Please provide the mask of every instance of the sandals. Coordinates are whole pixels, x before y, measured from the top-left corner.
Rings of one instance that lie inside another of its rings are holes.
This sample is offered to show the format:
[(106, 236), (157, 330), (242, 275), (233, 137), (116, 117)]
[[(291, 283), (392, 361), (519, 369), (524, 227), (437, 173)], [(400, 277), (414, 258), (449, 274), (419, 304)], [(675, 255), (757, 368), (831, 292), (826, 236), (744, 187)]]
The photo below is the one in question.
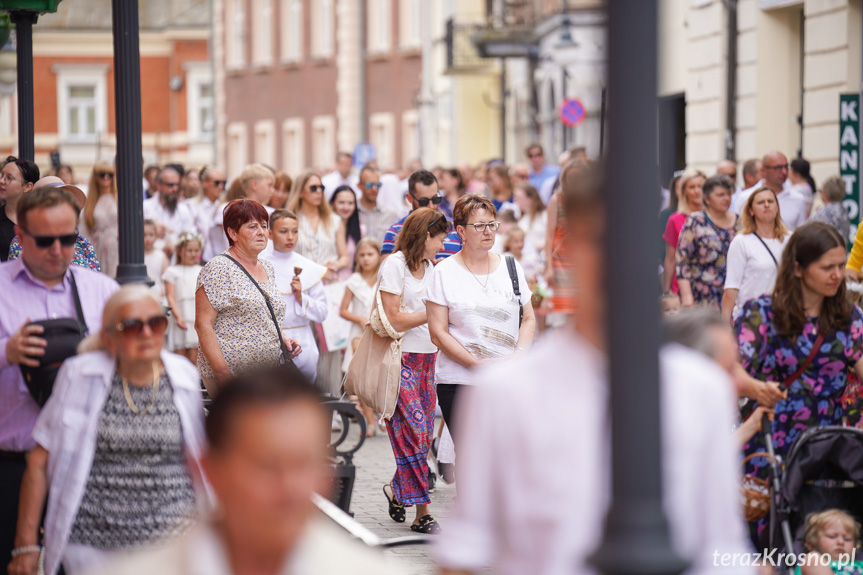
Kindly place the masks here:
[(387, 487), (392, 487), (388, 484), (383, 484), (383, 490), (384, 494), (388, 501), (388, 513), (392, 520), (398, 523), (404, 523), (406, 519), (406, 513), (405, 506), (397, 501), (387, 491)]
[(441, 528), (438, 522), (430, 515), (425, 515), (419, 519), (418, 524), (412, 524), (411, 529), (412, 531), (424, 534), (438, 534), (441, 532)]

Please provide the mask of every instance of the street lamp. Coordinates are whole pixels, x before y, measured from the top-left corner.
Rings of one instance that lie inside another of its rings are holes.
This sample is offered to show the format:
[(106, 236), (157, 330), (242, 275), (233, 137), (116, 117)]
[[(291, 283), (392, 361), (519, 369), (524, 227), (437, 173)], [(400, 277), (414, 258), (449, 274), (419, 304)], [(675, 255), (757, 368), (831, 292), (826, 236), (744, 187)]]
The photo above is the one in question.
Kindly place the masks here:
[(50, 12), (56, 12), (60, 0), (0, 0), (0, 11), (5, 11), (9, 14), (16, 27), (17, 55), (18, 122), (18, 144), (20, 157), (33, 161), (35, 156), (34, 133), (33, 70), (32, 35), (32, 28), (40, 14)]

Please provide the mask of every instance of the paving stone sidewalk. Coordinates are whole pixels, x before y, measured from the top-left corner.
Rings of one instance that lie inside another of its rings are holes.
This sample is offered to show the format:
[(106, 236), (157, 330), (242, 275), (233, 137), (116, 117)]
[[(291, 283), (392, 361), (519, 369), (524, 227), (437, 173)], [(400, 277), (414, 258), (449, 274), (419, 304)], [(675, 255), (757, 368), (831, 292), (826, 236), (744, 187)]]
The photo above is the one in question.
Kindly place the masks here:
[[(368, 438), (354, 458), (356, 468), (356, 478), (351, 505), (351, 509), (356, 520), (383, 539), (399, 537), (416, 534), (410, 530), (410, 524), (416, 515), (413, 507), (407, 508), (407, 518), (405, 523), (399, 524), (392, 521), (388, 514), (387, 501), (382, 491), (382, 486), (390, 481), (395, 471), (395, 461), (387, 434), (378, 430), (376, 436)], [(387, 550), (385, 555), (396, 558), (404, 564), (406, 574), (426, 575), (438, 572), (432, 557), (431, 545), (412, 545)], [(446, 529), (449, 508), (454, 499), (456, 491), (454, 485), (447, 485), (438, 479), (435, 492), (431, 494), (432, 501), (431, 512), (441, 525), (442, 529)]]

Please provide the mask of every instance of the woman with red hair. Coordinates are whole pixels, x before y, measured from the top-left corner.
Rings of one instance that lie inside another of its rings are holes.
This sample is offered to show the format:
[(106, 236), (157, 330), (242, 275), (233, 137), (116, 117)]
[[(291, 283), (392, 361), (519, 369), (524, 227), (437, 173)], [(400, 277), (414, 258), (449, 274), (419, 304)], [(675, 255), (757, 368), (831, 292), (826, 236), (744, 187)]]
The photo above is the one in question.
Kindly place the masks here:
[[(196, 305), (195, 326), (199, 339), (198, 367), (207, 390), (213, 395), (221, 384), (242, 372), (278, 364), (283, 339), (288, 350), (295, 356), (301, 352), (298, 341), (282, 336), (282, 323), (287, 307), (275, 280), (275, 273), (271, 263), (258, 257), (268, 244), (268, 212), (261, 203), (242, 197), (228, 203), (224, 211), (224, 229), (230, 246), (227, 251), (209, 261), (199, 274), (196, 287)], [(271, 309), (278, 323), (277, 329)]]

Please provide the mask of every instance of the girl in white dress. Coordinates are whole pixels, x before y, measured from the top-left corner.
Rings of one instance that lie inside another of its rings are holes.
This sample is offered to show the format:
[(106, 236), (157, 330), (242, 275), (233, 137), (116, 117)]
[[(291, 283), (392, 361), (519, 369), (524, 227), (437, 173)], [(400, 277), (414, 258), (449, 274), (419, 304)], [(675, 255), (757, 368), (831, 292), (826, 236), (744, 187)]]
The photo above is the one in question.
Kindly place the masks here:
[(168, 267), (163, 276), (166, 297), (171, 314), (168, 330), (168, 345), (170, 350), (186, 357), (195, 364), (197, 360), (198, 336), (195, 327), (195, 289), (198, 276), (202, 268), (200, 261), (203, 241), (199, 235), (184, 233), (178, 238), (176, 246), (176, 257), (179, 264)]
[(146, 219), (143, 226), (144, 232), (144, 244), (145, 252), (144, 259), (148, 277), (153, 280), (154, 284), (150, 289), (159, 302), (164, 305), (165, 301), (164, 283), (162, 278), (168, 267), (168, 260), (163, 251), (155, 249), (155, 242), (157, 235), (157, 224), (152, 220)]
[(295, 252), (295, 248), (299, 233), (299, 223), (295, 214), (287, 210), (276, 210), (270, 215), (269, 232), (273, 247), (273, 252), (261, 254), (274, 266), (276, 284), (287, 304), (283, 325), (285, 335), (300, 342), (303, 353), (294, 358), (294, 363), (310, 382), (315, 382), (317, 375), (317, 366), (319, 353), (310, 322), (324, 322), (328, 313), (327, 299), (323, 287), (323, 278), (329, 269)]

